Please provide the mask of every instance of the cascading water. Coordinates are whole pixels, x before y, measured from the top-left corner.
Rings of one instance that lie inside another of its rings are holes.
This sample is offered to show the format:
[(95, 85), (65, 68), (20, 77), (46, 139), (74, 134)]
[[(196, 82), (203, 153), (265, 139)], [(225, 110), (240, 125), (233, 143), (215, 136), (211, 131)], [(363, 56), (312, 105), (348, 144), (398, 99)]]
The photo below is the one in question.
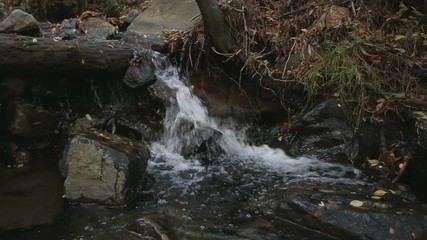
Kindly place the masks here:
[[(181, 155), (182, 151), (197, 138), (197, 131), (202, 128), (211, 129), (222, 134), (217, 144), (225, 151), (225, 156), (217, 156), (224, 167), (237, 167), (243, 171), (258, 173), (262, 175), (269, 174), (286, 176), (286, 182), (304, 181), (325, 182), (355, 183), (354, 176), (360, 173), (351, 167), (327, 163), (306, 157), (292, 158), (286, 155), (282, 150), (270, 148), (266, 145), (256, 146), (249, 145), (244, 142), (244, 132), (232, 128), (233, 124), (229, 122), (225, 126), (216, 119), (208, 115), (208, 111), (199, 98), (192, 93), (192, 89), (186, 85), (185, 81), (181, 78), (177, 68), (167, 63), (164, 57), (154, 54), (153, 60), (157, 69), (156, 75), (158, 80), (163, 82), (175, 92), (175, 99), (171, 99), (164, 121), (164, 133), (161, 141), (152, 144), (153, 159), (149, 165), (150, 170), (163, 175), (167, 175), (182, 184), (191, 184), (202, 179), (207, 170), (197, 159), (185, 159)], [(345, 178), (350, 175), (353, 179)], [(188, 176), (182, 179), (183, 175)], [(253, 178), (257, 178), (255, 173)]]

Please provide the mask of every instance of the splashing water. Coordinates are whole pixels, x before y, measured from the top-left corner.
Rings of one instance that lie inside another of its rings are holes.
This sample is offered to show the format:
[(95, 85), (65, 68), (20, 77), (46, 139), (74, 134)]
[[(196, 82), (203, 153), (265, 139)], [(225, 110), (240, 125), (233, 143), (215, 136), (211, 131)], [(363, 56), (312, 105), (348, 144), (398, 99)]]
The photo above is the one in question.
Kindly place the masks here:
[[(208, 115), (208, 111), (199, 98), (192, 93), (192, 89), (185, 84), (185, 79), (181, 78), (177, 68), (170, 65), (162, 56), (153, 54), (153, 61), (157, 69), (156, 76), (158, 80), (163, 82), (170, 88), (175, 91), (175, 99), (171, 99), (171, 103), (166, 112), (166, 116), (164, 120), (164, 134), (161, 141), (152, 144), (151, 148), (154, 158), (149, 165), (150, 170), (164, 176), (168, 175), (173, 181), (182, 184), (191, 184), (202, 179), (207, 170), (197, 159), (186, 159), (181, 156), (181, 151), (194, 137), (194, 131), (200, 128), (208, 128), (220, 132), (221, 136), (218, 143), (225, 153), (221, 158), (221, 163), (227, 166), (238, 166), (242, 169), (258, 171), (264, 174), (289, 175), (287, 182), (304, 181), (339, 183), (363, 183), (353, 178), (361, 173), (352, 167), (322, 162), (315, 159), (305, 157), (293, 158), (289, 157), (280, 149), (273, 149), (266, 145), (256, 146), (249, 145), (243, 141), (244, 133), (232, 128), (230, 123), (223, 127), (218, 120)], [(190, 128), (184, 127), (190, 124)]]

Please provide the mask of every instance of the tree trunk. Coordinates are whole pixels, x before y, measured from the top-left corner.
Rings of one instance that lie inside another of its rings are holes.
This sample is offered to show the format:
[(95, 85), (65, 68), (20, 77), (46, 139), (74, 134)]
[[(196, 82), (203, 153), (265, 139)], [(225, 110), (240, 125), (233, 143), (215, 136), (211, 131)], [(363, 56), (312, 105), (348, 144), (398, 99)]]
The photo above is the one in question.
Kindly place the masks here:
[(126, 71), (129, 65), (129, 61), (133, 55), (133, 49), (130, 45), (122, 44), (117, 41), (98, 41), (92, 40), (88, 41), (82, 40), (68, 40), (56, 41), (51, 38), (36, 38), (24, 36), (17, 36), (4, 34), (0, 34), (0, 72), (39, 72), (43, 71), (50, 72), (60, 72), (65, 73), (97, 71), (102, 72), (109, 72)]
[(212, 41), (216, 49), (220, 52), (225, 53), (232, 52), (235, 46), (235, 41), (231, 36), (229, 28), (226, 24), (221, 11), (218, 6), (216, 0), (196, 0), (197, 3), (201, 12), (202, 17), (204, 22), (205, 30), (208, 34)]

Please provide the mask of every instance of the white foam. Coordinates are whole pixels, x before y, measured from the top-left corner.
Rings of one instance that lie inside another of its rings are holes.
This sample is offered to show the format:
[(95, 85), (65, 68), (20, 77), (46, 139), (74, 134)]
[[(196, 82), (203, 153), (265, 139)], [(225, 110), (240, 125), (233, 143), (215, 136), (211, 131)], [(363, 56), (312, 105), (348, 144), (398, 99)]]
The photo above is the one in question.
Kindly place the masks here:
[[(244, 140), (244, 135), (236, 129), (231, 128), (232, 124), (227, 124), (227, 127), (221, 126), (217, 120), (209, 116), (206, 108), (197, 96), (194, 95), (189, 88), (180, 77), (177, 68), (166, 64), (159, 55), (154, 62), (158, 69), (156, 73), (157, 79), (163, 82), (176, 92), (176, 101), (171, 101), (171, 105), (167, 110), (166, 116), (164, 122), (164, 133), (162, 141), (152, 144), (151, 149), (155, 158), (150, 162), (149, 169), (162, 169), (172, 176), (175, 182), (184, 182), (189, 180), (179, 180), (181, 173), (187, 171), (198, 173), (203, 171), (204, 167), (197, 160), (185, 159), (179, 154), (187, 141), (191, 140), (192, 135), (182, 129), (183, 121), (191, 122), (194, 128), (208, 127), (216, 130), (222, 133), (219, 144), (226, 154), (228, 161), (236, 161), (245, 168), (250, 169), (261, 169), (267, 173), (271, 173), (287, 175), (292, 175), (293, 179), (303, 179), (321, 182), (359, 182), (346, 178), (347, 173), (359, 174), (359, 172), (350, 166), (344, 166), (336, 164), (322, 162), (312, 158), (305, 157), (293, 158), (288, 156), (280, 149), (275, 149), (266, 145), (256, 146), (248, 145)], [(198, 181), (201, 179), (196, 177), (193, 181)]]

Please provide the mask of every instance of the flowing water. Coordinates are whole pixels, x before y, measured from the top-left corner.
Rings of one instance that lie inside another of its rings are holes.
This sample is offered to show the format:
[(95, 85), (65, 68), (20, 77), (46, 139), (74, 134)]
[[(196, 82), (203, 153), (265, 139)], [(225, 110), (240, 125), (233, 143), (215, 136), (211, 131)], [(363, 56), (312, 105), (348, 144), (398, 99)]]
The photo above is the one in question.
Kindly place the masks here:
[[(157, 69), (156, 78), (174, 90), (175, 97), (171, 98), (164, 121), (163, 135), (159, 141), (151, 143), (150, 148), (152, 157), (149, 161), (147, 172), (151, 178), (145, 182), (134, 204), (124, 209), (111, 209), (93, 205), (68, 205), (63, 215), (55, 224), (23, 232), (13, 239), (157, 239), (145, 236), (141, 226), (149, 221), (160, 232), (165, 233), (171, 239), (327, 239), (324, 235), (277, 216), (274, 211), (280, 206), (280, 190), (292, 185), (305, 183), (328, 184), (362, 184), (361, 174), (351, 167), (322, 162), (308, 157), (291, 158), (279, 149), (274, 149), (265, 145), (255, 146), (247, 144), (244, 131), (245, 127), (230, 120), (218, 119), (209, 115), (201, 100), (194, 95), (177, 68), (172, 66), (161, 55), (152, 55)], [(219, 154), (211, 157), (209, 164), (198, 158), (197, 153), (183, 158), (183, 152), (200, 142), (199, 137), (206, 133), (215, 134), (216, 143), (221, 150)]]

